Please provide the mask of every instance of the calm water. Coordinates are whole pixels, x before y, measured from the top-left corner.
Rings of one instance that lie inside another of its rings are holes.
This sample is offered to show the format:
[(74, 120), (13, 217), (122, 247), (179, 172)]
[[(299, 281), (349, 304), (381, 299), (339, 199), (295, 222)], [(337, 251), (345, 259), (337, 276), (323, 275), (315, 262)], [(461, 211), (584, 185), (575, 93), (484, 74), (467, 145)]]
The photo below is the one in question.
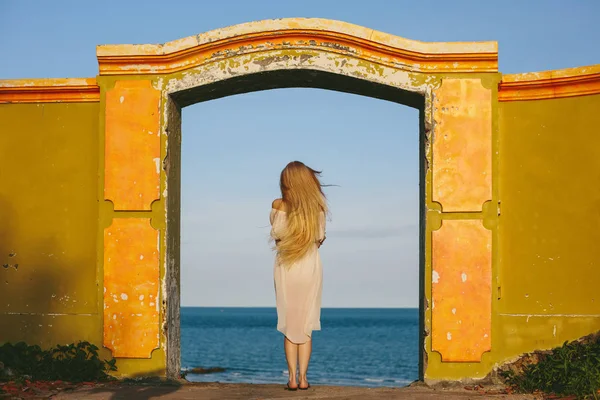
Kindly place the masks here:
[[(321, 318), (322, 330), (313, 332), (313, 352), (308, 374), (310, 384), (366, 386), (404, 386), (418, 378), (418, 309), (323, 309)], [(251, 383), (274, 383), (285, 384), (287, 380), (287, 369), (283, 348), (283, 335), (276, 330), (276, 312), (274, 308), (209, 308), (181, 307), (181, 332), (182, 368), (204, 367), (221, 367), (226, 369), (224, 373), (202, 374), (187, 374), (189, 381)]]

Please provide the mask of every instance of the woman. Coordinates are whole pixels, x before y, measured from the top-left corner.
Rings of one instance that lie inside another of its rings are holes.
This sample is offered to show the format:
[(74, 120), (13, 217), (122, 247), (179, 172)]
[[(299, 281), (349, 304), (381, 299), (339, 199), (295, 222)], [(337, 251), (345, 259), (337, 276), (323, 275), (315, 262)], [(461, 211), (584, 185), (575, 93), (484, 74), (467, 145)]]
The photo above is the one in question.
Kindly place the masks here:
[(307, 371), (312, 349), (312, 330), (320, 330), (320, 319), (322, 284), (322, 267), (318, 249), (325, 240), (325, 215), (327, 211), (326, 199), (319, 180), (320, 172), (312, 169), (297, 160), (288, 164), (281, 173), (280, 180), (281, 198), (273, 201), (270, 217), (271, 227), (271, 236), (275, 243), (276, 256), (274, 270), (274, 277), (278, 320), (277, 329), (284, 334), (284, 347), (289, 373), (287, 388), (291, 390), (307, 390), (310, 386), (307, 379)]

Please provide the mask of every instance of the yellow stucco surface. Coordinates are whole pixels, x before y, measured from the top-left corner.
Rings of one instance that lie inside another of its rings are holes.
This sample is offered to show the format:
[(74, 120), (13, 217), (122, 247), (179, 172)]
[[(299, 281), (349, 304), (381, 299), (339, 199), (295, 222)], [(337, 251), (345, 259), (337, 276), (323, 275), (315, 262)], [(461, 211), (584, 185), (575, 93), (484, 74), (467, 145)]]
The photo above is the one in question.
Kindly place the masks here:
[(8, 267), (0, 268), (0, 342), (22, 340), (43, 345), (86, 339), (96, 342), (100, 339), (97, 329), (103, 325), (98, 312), (100, 305), (97, 290), (97, 271), (96, 267), (98, 210), (97, 200), (98, 136), (98, 119), (99, 107), (97, 103), (47, 103), (43, 104), (0, 104), (0, 157), (4, 166), (0, 174), (0, 262)]
[[(293, 86), (292, 79), (320, 76), (308, 86), (359, 92), (367, 84), (394, 90), (399, 102), (422, 109), (423, 180), (422, 300), (424, 379), (430, 381), (485, 377), (494, 367), (524, 352), (549, 348), (600, 329), (598, 229), (600, 225), (600, 159), (597, 155), (600, 100), (599, 67), (501, 77), (497, 70), (496, 43), (422, 43), (336, 21), (291, 19), (250, 23), (193, 36), (162, 45), (119, 45), (98, 47), (99, 77), (83, 79), (0, 81), (0, 155), (5, 166), (0, 173), (0, 342), (22, 340), (47, 346), (86, 339), (102, 347), (103, 357), (117, 356), (118, 376), (174, 376), (178, 373), (179, 220), (180, 107), (201, 100), (201, 89), (209, 83), (221, 96), (264, 88)], [(246, 87), (228, 86), (227, 80), (243, 76)], [(269, 80), (282, 72), (289, 73), (280, 82)], [(448, 332), (463, 339), (449, 344)], [(461, 309), (470, 312), (464, 319), (457, 319)], [(150, 310), (149, 295), (159, 299)]]
[[(500, 189), (502, 196), (500, 227), (500, 254), (502, 266), (500, 277), (501, 297), (498, 310), (500, 314), (531, 316), (548, 316), (563, 321), (557, 325), (557, 334), (572, 325), (595, 316), (597, 329), (600, 329), (600, 292), (597, 285), (600, 280), (600, 248), (598, 244), (600, 224), (600, 160), (598, 153), (600, 138), (597, 134), (600, 124), (600, 95), (521, 102), (500, 103), (501, 138), (500, 143)], [(546, 328), (552, 333), (555, 323)]]

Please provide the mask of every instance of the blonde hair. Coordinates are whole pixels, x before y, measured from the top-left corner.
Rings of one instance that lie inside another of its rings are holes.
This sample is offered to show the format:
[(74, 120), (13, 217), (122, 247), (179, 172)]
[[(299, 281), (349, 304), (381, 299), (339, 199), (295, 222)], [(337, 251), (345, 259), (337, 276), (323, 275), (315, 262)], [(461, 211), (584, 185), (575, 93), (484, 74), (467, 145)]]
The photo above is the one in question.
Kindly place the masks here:
[(280, 176), (280, 187), (282, 199), (286, 209), (287, 223), (282, 232), (276, 247), (279, 263), (288, 268), (295, 262), (302, 258), (315, 244), (319, 239), (321, 225), (321, 212), (327, 214), (328, 210), (325, 196), (322, 190), (322, 185), (319, 179), (321, 172), (313, 169), (298, 161), (292, 161), (284, 168)]

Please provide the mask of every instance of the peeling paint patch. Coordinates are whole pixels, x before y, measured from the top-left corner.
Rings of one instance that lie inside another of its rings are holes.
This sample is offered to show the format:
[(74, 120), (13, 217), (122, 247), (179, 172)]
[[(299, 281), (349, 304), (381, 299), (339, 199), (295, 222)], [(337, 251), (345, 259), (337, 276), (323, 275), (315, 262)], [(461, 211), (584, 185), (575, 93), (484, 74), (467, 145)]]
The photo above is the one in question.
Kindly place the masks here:
[(313, 50), (293, 49), (295, 50), (273, 50), (256, 55), (257, 54), (237, 55), (222, 61), (215, 61), (186, 71), (179, 77), (169, 79), (166, 84), (166, 91), (170, 94), (200, 86), (218, 82), (236, 76), (242, 76), (265, 72), (300, 69), (327, 72), (352, 77), (358, 77), (365, 80), (390, 86), (413, 92), (422, 93), (426, 92), (427, 84), (420, 82), (425, 78), (420, 75), (390, 67), (375, 65), (370, 62), (362, 61), (358, 58), (326, 53)]

